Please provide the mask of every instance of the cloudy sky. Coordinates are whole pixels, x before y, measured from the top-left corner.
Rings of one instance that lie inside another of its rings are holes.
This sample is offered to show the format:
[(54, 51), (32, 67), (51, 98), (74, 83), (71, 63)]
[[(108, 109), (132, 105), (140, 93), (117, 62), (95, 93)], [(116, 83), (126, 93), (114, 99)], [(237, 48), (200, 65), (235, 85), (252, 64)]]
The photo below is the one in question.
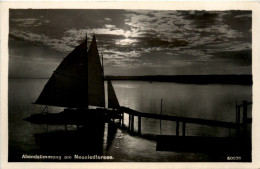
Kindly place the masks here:
[(67, 54), (83, 41), (87, 34), (89, 43), (94, 32), (96, 36), (99, 50), (104, 55), (105, 74), (110, 75), (172, 75), (195, 74), (251, 74), (252, 64), (252, 15), (251, 11), (162, 11), (140, 10), (39, 10), (29, 9), (27, 10), (15, 9), (10, 10), (9, 25), (9, 77), (19, 77), (48, 78)]

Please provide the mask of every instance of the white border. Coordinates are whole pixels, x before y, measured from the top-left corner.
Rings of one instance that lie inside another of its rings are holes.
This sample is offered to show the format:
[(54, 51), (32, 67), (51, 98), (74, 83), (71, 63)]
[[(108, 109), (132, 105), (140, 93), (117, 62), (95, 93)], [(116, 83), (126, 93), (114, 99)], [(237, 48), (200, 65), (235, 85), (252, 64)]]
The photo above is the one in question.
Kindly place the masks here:
[[(80, 1), (76, 2), (45, 2), (13, 2), (0, 2), (1, 22), (1, 61), (0, 59), (1, 67), (0, 83), (1, 91), (1, 97), (0, 104), (1, 112), (0, 117), (1, 123), (1, 141), (1, 148), (0, 146), (1, 154), (0, 168), (6, 169), (27, 168), (25, 169), (48, 168), (90, 168), (94, 169), (99, 168), (163, 168), (212, 168), (260, 168), (260, 132), (259, 128), (260, 124), (259, 105), (258, 107), (260, 92), (258, 86), (260, 87), (260, 78), (258, 74), (260, 67), (259, 43), (260, 37), (260, 2), (253, 2), (249, 1), (245, 2), (222, 2), (196, 2), (192, 1), (186, 2), (157, 2), (153, 1), (147, 2), (148, 1), (139, 2), (141, 1), (123, 2), (109, 2), (105, 1), (101, 2), (84, 2)], [(195, 162), (176, 163), (178, 162), (164, 163), (137, 163), (133, 162), (115, 163), (109, 163), (103, 162), (97, 163), (87, 162), (75, 163), (61, 162), (57, 163), (37, 162), (32, 163), (26, 162), (7, 162), (8, 144), (8, 74), (8, 40), (9, 22), (8, 15), (9, 8), (35, 8), (39, 9), (52, 8), (59, 9), (57, 8), (72, 9), (138, 9), (183, 10), (232, 10), (230, 9), (237, 10), (237, 9), (244, 10), (252, 10), (252, 17), (253, 21), (252, 30), (253, 48), (252, 52), (253, 56), (252, 64), (253, 72), (253, 111), (252, 138), (253, 142), (252, 153), (252, 163), (232, 162), (215, 163), (209, 162), (203, 163)]]

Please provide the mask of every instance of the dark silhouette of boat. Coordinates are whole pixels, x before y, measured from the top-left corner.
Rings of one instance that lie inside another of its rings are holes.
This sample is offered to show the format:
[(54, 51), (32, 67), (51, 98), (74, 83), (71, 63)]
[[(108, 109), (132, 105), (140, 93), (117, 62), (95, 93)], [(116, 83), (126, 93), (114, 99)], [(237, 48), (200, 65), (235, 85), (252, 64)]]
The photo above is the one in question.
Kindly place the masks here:
[[(43, 89), (40, 95), (34, 104), (46, 105), (44, 112), (39, 114), (34, 114), (24, 120), (38, 124), (65, 124), (84, 125), (88, 124), (94, 120), (103, 123), (110, 120), (112, 118), (120, 118), (119, 112), (115, 110), (120, 107), (119, 103), (112, 85), (111, 79), (107, 78), (108, 88), (108, 108), (105, 107), (104, 73), (103, 62), (103, 55), (102, 58), (102, 65), (101, 63), (97, 46), (95, 34), (88, 49), (87, 46), (87, 36), (85, 41), (78, 46), (66, 57), (64, 59), (54, 72)], [(46, 112), (48, 106), (52, 106), (65, 107), (64, 111), (59, 113), (52, 113)]]
[[(101, 59), (98, 50), (95, 36), (94, 34), (89, 49), (87, 46), (87, 36), (85, 41), (78, 46), (66, 57), (63, 60), (53, 73), (34, 104), (38, 104), (46, 106), (42, 112), (34, 114), (23, 120), (36, 124), (59, 125), (65, 125), (65, 131), (63, 130), (49, 131), (45, 133), (34, 133), (36, 143), (41, 148), (34, 153), (43, 154), (69, 155), (72, 157), (75, 155), (104, 155), (103, 143), (104, 137), (105, 123), (111, 121), (111, 119), (121, 119), (122, 114), (117, 110), (120, 106), (110, 79), (107, 77), (108, 89), (108, 107), (105, 106), (105, 96), (103, 58), (103, 55)], [(116, 133), (116, 129), (111, 130), (111, 125), (109, 125), (108, 140), (106, 148), (108, 150)], [(48, 112), (48, 106), (64, 107), (63, 112)], [(77, 125), (77, 130), (68, 130), (67, 125)], [(19, 155), (10, 156), (9, 159), (19, 159)], [(64, 159), (61, 161), (79, 161), (76, 159)], [(103, 161), (101, 160), (93, 159), (91, 160), (84, 160), (87, 161)]]

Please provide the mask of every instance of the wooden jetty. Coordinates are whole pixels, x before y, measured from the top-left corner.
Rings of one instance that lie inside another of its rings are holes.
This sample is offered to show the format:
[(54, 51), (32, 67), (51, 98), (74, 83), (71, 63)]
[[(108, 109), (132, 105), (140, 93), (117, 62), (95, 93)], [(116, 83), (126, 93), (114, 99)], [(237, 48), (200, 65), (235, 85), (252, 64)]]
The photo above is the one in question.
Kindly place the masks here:
[[(159, 114), (145, 113), (130, 109), (131, 108), (124, 107), (120, 107), (119, 110), (122, 114), (121, 119), (122, 117), (122, 124), (123, 126), (124, 118), (124, 113), (129, 114), (129, 122), (128, 127), (131, 132), (135, 131), (134, 130), (134, 116), (138, 116), (138, 134), (141, 134), (141, 118), (149, 118), (163, 120), (171, 121), (175, 121), (176, 123), (176, 135), (179, 136), (179, 133), (180, 123), (182, 123), (182, 135), (185, 136), (186, 130), (186, 123), (205, 125), (221, 127), (227, 128), (231, 128), (240, 129), (242, 126), (245, 130), (246, 124), (251, 123), (252, 123), (252, 119), (247, 117), (247, 106), (253, 103), (251, 102), (243, 101), (243, 105), (236, 105), (236, 122), (229, 122), (212, 120), (196, 118), (183, 117), (177, 116), (165, 115)], [(244, 108), (243, 109), (243, 123), (240, 123), (240, 120), (237, 119), (240, 118), (240, 107)]]

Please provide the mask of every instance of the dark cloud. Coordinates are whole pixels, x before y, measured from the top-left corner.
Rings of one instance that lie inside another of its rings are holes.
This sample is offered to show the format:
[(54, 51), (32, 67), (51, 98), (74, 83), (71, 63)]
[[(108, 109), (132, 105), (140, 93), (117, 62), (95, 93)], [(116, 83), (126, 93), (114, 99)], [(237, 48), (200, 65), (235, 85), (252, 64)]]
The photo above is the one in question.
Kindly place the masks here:
[(187, 11), (189, 12), (185, 11), (187, 12), (182, 12), (185, 14), (184, 19), (187, 19), (192, 21), (192, 24), (196, 25), (197, 28), (204, 28), (209, 27), (215, 24), (216, 20), (216, 19), (218, 16), (218, 14), (214, 12), (202, 11)]
[(224, 23), (231, 27), (233, 29), (235, 29), (242, 32), (248, 32), (252, 27), (252, 11), (230, 11), (229, 13), (223, 16), (223, 19)]
[(223, 22), (229, 26), (230, 28), (238, 31), (243, 33), (243, 37), (240, 39), (243, 39), (249, 42), (251, 42), (252, 38), (252, 30), (251, 32), (252, 26), (252, 11), (230, 11), (228, 15), (223, 16)]
[(188, 42), (184, 40), (173, 39), (173, 41), (168, 41), (160, 39), (162, 38), (154, 37), (138, 37), (140, 38), (136, 38), (138, 39), (138, 44), (137, 42), (136, 46), (141, 46), (145, 48), (159, 47), (166, 48), (171, 48), (183, 46), (187, 46), (188, 44)]

